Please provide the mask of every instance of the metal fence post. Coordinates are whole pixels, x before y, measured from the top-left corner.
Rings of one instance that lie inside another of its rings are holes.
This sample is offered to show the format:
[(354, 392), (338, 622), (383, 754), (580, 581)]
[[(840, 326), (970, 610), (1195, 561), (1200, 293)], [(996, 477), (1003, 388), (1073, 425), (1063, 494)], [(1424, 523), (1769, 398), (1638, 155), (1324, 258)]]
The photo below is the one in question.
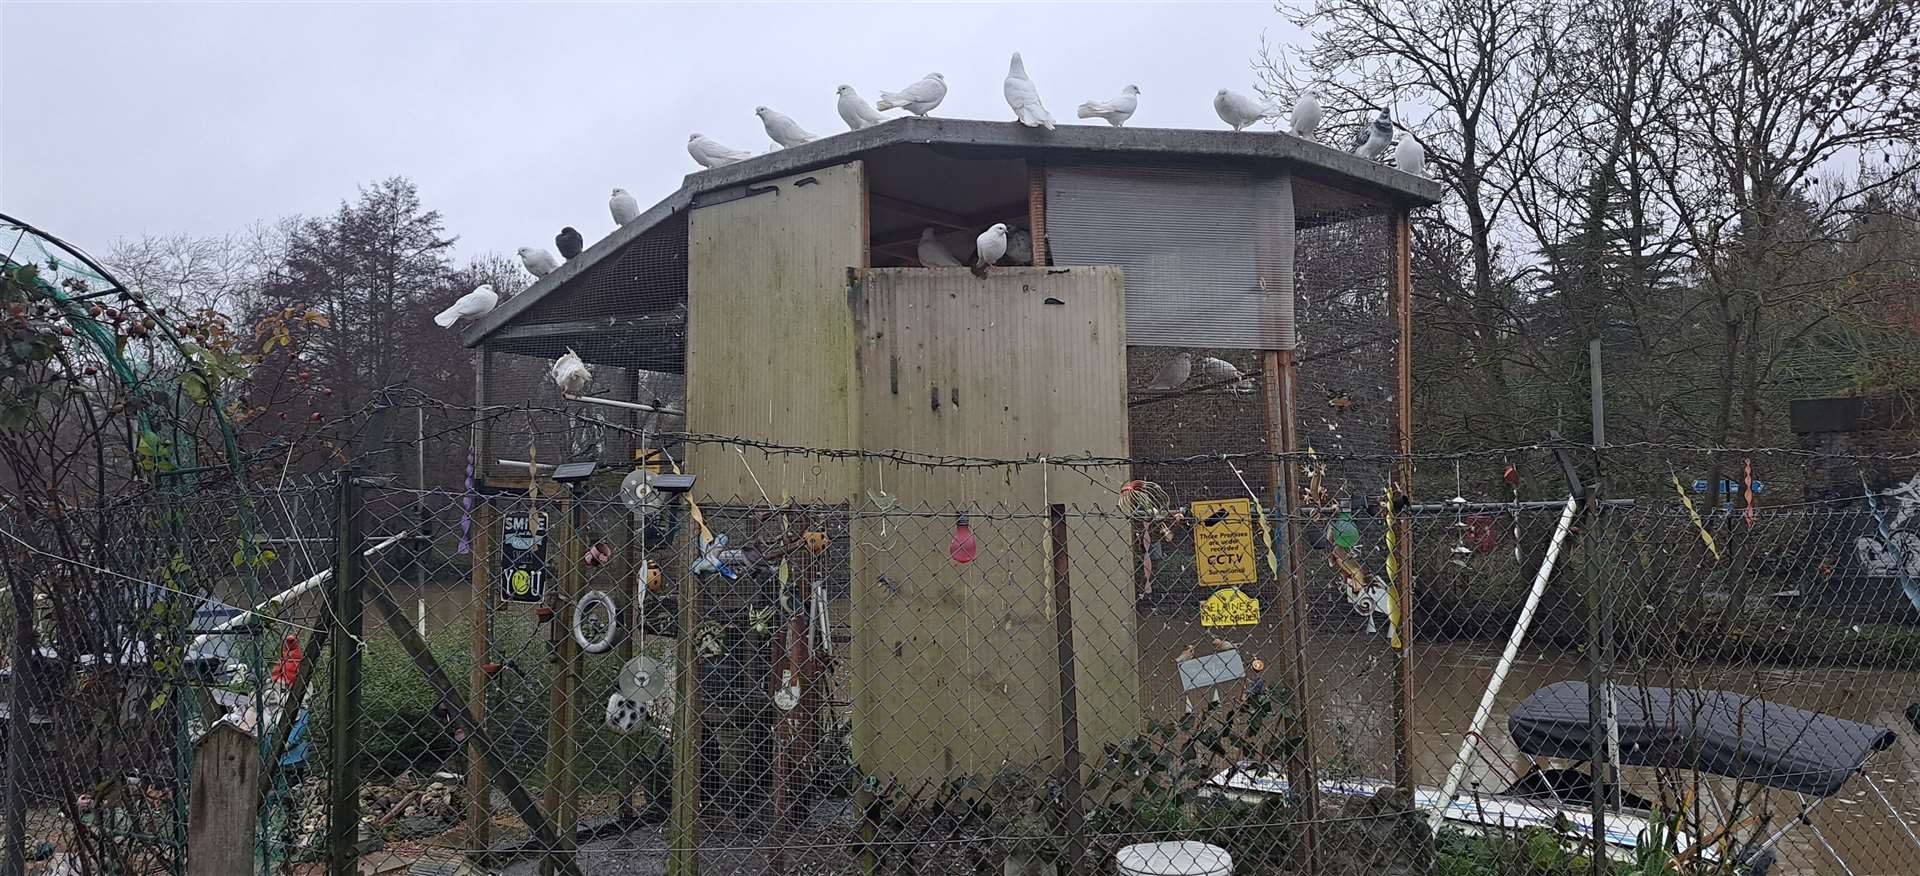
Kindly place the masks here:
[(363, 591), (361, 505), (353, 466), (336, 473), (336, 556), (328, 618), (333, 650), (330, 668), (332, 725), (330, 735), (330, 789), (328, 843), (328, 876), (350, 876), (357, 873), (357, 850), (359, 826), (361, 665)]

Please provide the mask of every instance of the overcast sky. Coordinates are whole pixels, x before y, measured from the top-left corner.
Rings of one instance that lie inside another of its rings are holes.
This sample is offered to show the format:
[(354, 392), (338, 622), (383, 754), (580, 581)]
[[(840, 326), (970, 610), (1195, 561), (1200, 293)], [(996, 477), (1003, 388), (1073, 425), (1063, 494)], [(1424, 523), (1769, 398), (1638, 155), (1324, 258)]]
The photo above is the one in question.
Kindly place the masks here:
[(1134, 126), (1220, 128), (1210, 97), (1223, 85), (1250, 91), (1260, 36), (1291, 44), (1297, 36), (1268, 3), (682, 4), (412, 3), (136, 4), (0, 3), (0, 209), (100, 254), (119, 238), (171, 233), (220, 234), (283, 215), (328, 213), (363, 183), (397, 174), (415, 179), (428, 206), (441, 210), (461, 256), (546, 244), (563, 224), (578, 227), (591, 242), (612, 229), (606, 195), (618, 184), (647, 206), (672, 192), (694, 165), (683, 146), (696, 129), (732, 146), (761, 151), (771, 145), (752, 110), (761, 103), (785, 111), (818, 135), (845, 130), (834, 109), (835, 87), (849, 82), (870, 100), (934, 70), (944, 74), (951, 91), (936, 116), (1009, 119), (1000, 88), (1009, 53), (1018, 49), (1053, 114), (1069, 123), (1079, 100), (1109, 97), (1131, 82), (1144, 91)]

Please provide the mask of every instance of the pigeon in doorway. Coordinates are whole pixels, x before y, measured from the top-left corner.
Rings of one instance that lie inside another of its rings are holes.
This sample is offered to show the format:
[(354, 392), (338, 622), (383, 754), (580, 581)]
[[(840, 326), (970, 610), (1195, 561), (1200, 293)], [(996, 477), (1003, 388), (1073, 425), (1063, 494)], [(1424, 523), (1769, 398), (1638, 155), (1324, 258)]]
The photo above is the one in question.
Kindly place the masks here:
[(933, 227), (924, 228), (917, 247), (917, 258), (921, 266), (926, 268), (945, 267), (959, 267), (963, 263), (937, 238)]
[(581, 233), (569, 225), (562, 229), (555, 239), (557, 248), (563, 260), (569, 260), (579, 255), (584, 247), (584, 241)]
[(985, 277), (988, 268), (1000, 259), (1006, 253), (1008, 244), (1008, 229), (1004, 223), (996, 223), (978, 236), (976, 240), (976, 254), (973, 272), (976, 276)]

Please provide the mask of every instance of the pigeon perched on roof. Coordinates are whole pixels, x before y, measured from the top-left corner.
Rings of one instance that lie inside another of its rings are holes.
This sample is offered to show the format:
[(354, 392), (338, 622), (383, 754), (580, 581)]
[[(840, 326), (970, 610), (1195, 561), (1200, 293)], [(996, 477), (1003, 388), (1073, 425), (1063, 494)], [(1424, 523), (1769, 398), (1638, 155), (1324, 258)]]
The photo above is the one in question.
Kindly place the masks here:
[(1366, 159), (1373, 160), (1382, 155), (1391, 143), (1392, 126), (1388, 110), (1382, 109), (1374, 120), (1357, 134), (1352, 150), (1354, 154)]
[(1008, 238), (1008, 229), (1004, 223), (997, 223), (980, 234), (976, 240), (976, 253), (973, 271), (977, 276), (985, 276), (987, 268), (999, 260), (1007, 252)]
[(707, 168), (719, 167), (738, 162), (752, 157), (752, 153), (728, 147), (699, 133), (694, 133), (690, 135), (687, 147), (690, 154), (696, 162)]
[(609, 203), (609, 207), (616, 226), (622, 226), (636, 219), (640, 214), (640, 208), (636, 199), (632, 195), (622, 188), (613, 188)]
[(1322, 111), (1314, 91), (1302, 91), (1294, 104), (1290, 121), (1290, 131), (1293, 135), (1312, 140), (1321, 120)]
[(1272, 115), (1272, 109), (1262, 102), (1230, 89), (1222, 88), (1216, 94), (1213, 103), (1219, 117), (1230, 125), (1237, 132)]
[(563, 260), (569, 260), (579, 255), (584, 248), (584, 241), (582, 235), (570, 225), (562, 229), (555, 239), (556, 246)]
[(1404, 172), (1418, 176), (1425, 176), (1426, 154), (1425, 147), (1410, 134), (1401, 138), (1394, 151), (1394, 161), (1396, 168)]
[(897, 92), (880, 91), (881, 99), (875, 103), (875, 110), (884, 111), (899, 108), (923, 117), (939, 106), (946, 96), (947, 88), (944, 78), (939, 72), (933, 72)]
[(532, 247), (520, 247), (517, 252), (525, 268), (536, 277), (543, 277), (557, 269), (559, 265), (552, 254), (542, 248)]
[(1018, 121), (1029, 127), (1042, 127), (1048, 130), (1055, 129), (1055, 121), (1043, 105), (1034, 84), (1027, 74), (1020, 54), (1016, 51), (1011, 57), (1009, 71), (1003, 83), (1003, 92)]
[(1192, 354), (1187, 351), (1180, 351), (1170, 358), (1154, 376), (1148, 387), (1149, 390), (1163, 391), (1176, 389), (1185, 384), (1191, 375), (1193, 363)]
[(451, 305), (434, 317), (434, 323), (443, 328), (449, 327), (462, 318), (472, 319), (486, 314), (497, 306), (498, 296), (491, 285), (482, 284), (459, 298)]
[(815, 135), (805, 130), (794, 120), (785, 114), (761, 105), (754, 110), (761, 120), (769, 137), (784, 148), (791, 148), (818, 139)]
[(960, 267), (962, 263), (936, 236), (935, 229), (928, 227), (922, 230), (917, 249), (917, 258), (921, 266), (929, 268), (942, 267)]
[(1034, 265), (1034, 253), (1031, 233), (1026, 229), (1016, 229), (1009, 233), (1006, 257), (1011, 265)]
[(1077, 117), (1082, 118), (1100, 118), (1108, 122), (1111, 126), (1120, 127), (1136, 112), (1140, 90), (1136, 85), (1127, 85), (1118, 97), (1105, 101), (1087, 101), (1078, 106)]
[(565, 395), (575, 396), (585, 389), (592, 376), (590, 370), (576, 353), (570, 348), (550, 366), (549, 376)]
[(852, 86), (842, 84), (837, 89), (837, 108), (840, 115), (851, 130), (858, 130), (881, 123), (884, 119), (858, 93)]

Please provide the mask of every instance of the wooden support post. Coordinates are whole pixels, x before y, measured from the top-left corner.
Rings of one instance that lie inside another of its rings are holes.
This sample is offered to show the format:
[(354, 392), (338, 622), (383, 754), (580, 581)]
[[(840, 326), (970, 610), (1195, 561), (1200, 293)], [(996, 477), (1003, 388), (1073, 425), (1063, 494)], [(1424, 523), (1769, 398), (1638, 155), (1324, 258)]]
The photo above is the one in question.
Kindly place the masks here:
[[(679, 618), (675, 662), (676, 707), (674, 723), (672, 765), (673, 773), (668, 876), (698, 876), (700, 743), (699, 697), (696, 634), (699, 618), (699, 588), (695, 575), (676, 564)], [(698, 526), (690, 526), (683, 538), (698, 542)]]
[(328, 876), (351, 876), (358, 872), (358, 856), (360, 765), (360, 719), (364, 596), (362, 528), (359, 489), (355, 482), (356, 471), (349, 466), (336, 474), (336, 555), (328, 615), (332, 626), (329, 637), (334, 644), (331, 674), (330, 792), (328, 838)]
[(1301, 741), (1287, 762), (1288, 781), (1300, 803), (1297, 818), (1301, 823), (1301, 847), (1296, 850), (1297, 867), (1310, 874), (1318, 870), (1319, 807), (1314, 739), (1315, 713), (1308, 662), (1304, 540), (1301, 534), (1302, 521), (1293, 512), (1301, 496), (1297, 469), (1288, 455), (1300, 450), (1295, 415), (1297, 403), (1297, 366), (1294, 350), (1265, 350), (1262, 363), (1265, 376), (1268, 445), (1280, 454), (1269, 467), (1268, 482), (1282, 492), (1276, 503), (1282, 531), (1284, 567), (1284, 634), (1289, 648), (1288, 675), (1291, 699), (1297, 716), (1293, 731)]
[(549, 850), (541, 865), (542, 876), (552, 876), (560, 871), (564, 861), (571, 861), (577, 809), (574, 762), (577, 709), (576, 690), (581, 652), (569, 629), (573, 606), (579, 587), (581, 556), (577, 497), (570, 489), (561, 500), (559, 551), (561, 571), (557, 589), (550, 592), (549, 603), (553, 608), (554, 676), (550, 691), (545, 780), (545, 809), (554, 816), (558, 845)]
[(263, 770), (258, 737), (227, 722), (217, 722), (193, 745), (186, 876), (225, 876), (256, 871), (257, 835), (256, 801), (262, 796), (268, 767)]
[[(1410, 311), (1411, 231), (1409, 214), (1405, 208), (1394, 210), (1391, 222), (1391, 269), (1389, 283), (1389, 309), (1395, 322), (1395, 381), (1392, 438), (1396, 458), (1392, 479), (1396, 490), (1412, 498), (1411, 315)], [(1416, 785), (1411, 765), (1415, 633), (1413, 611), (1415, 591), (1411, 544), (1411, 515), (1399, 514), (1395, 524), (1396, 563), (1400, 571), (1398, 592), (1394, 600), (1399, 616), (1398, 629), (1402, 644), (1396, 664), (1393, 710), (1395, 721), (1393, 741), (1395, 783), (1410, 799)]]
[[(553, 825), (506, 763), (496, 756), (486, 726), (476, 723), (463, 706), (461, 694), (399, 605), (392, 598), (377, 571), (370, 568), (366, 571), (375, 585), (370, 592), (371, 601), (381, 613), (390, 630), (436, 692), (441, 710), (450, 716), (457, 727), (466, 731), (470, 740), (477, 742), (485, 768), (528, 828), (536, 845), (544, 849), (558, 848), (559, 841)], [(579, 872), (570, 854), (563, 863), (562, 872), (578, 876)]]
[[(468, 610), (471, 664), (468, 681), (468, 713), (475, 726), (486, 726), (489, 677), (484, 667), (490, 658), (488, 634), (494, 581), (493, 564), (495, 553), (494, 537), (498, 523), (497, 510), (489, 497), (482, 495), (474, 508), (469, 539), (470, 560), (470, 596)], [(491, 844), (491, 789), (486, 770), (482, 768), (484, 753), (476, 736), (468, 735), (467, 746), (466, 790), (468, 800), (466, 815), (470, 849), (476, 850), (478, 866), (486, 866), (485, 851)]]
[(1088, 855), (1084, 823), (1082, 760), (1079, 737), (1077, 666), (1075, 655), (1068, 540), (1069, 536), (1064, 504), (1049, 504), (1048, 511), (1054, 615), (1056, 629), (1061, 731), (1061, 781), (1065, 842), (1062, 852), (1066, 862), (1066, 872), (1072, 876), (1086, 876), (1094, 871)]

